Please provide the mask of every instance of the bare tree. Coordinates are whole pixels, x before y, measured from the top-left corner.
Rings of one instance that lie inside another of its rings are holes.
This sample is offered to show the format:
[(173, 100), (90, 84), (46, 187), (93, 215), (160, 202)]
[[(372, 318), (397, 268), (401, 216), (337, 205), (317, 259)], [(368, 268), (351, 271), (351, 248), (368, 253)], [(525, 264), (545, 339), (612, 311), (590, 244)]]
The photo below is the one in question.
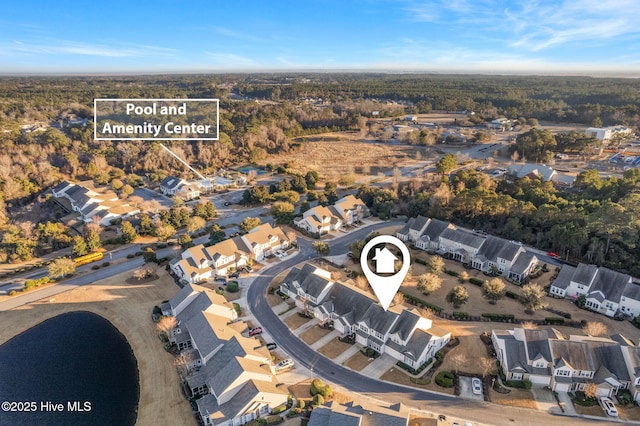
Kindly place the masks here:
[(286, 237), (289, 241), (289, 243), (293, 245), (294, 244), (297, 242), (297, 234), (293, 231), (287, 231), (285, 235), (286, 235)]
[(592, 321), (587, 321), (583, 329), (588, 335), (593, 337), (606, 335), (608, 331), (608, 327), (604, 324), (600, 322)]
[(521, 324), (521, 328), (526, 329), (535, 329), (538, 327), (537, 324), (532, 321), (526, 321)]
[(468, 272), (466, 271), (461, 271), (458, 276), (460, 282), (463, 283), (469, 280), (470, 276)]
[(397, 292), (394, 297), (392, 301), (392, 304), (395, 305), (402, 305), (404, 302), (404, 296), (402, 293), (398, 292)]
[(583, 390), (585, 397), (593, 399), (597, 399), (597, 386), (595, 383), (591, 382), (587, 383)]
[(172, 331), (176, 328), (178, 323), (176, 317), (172, 316), (163, 316), (156, 325), (157, 328), (160, 333), (165, 335), (165, 336), (169, 337)]
[(442, 283), (442, 279), (431, 273), (421, 274), (417, 279), (417, 289), (422, 292), (428, 294), (439, 289)]
[(486, 356), (480, 358), (480, 365), (482, 369), (483, 373), (483, 377), (485, 377), (492, 372), (495, 368), (495, 358)]
[(364, 276), (360, 275), (355, 278), (355, 283), (356, 287), (363, 290), (367, 290), (369, 289), (369, 285), (368, 281)]
[(189, 373), (191, 369), (190, 367), (193, 362), (195, 358), (193, 351), (182, 352), (182, 353), (176, 357), (175, 362), (174, 360), (178, 373), (183, 381)]
[(453, 363), (455, 367), (457, 374), (460, 370), (460, 368), (468, 362), (468, 358), (466, 354), (465, 353), (461, 351), (457, 351), (450, 359)]

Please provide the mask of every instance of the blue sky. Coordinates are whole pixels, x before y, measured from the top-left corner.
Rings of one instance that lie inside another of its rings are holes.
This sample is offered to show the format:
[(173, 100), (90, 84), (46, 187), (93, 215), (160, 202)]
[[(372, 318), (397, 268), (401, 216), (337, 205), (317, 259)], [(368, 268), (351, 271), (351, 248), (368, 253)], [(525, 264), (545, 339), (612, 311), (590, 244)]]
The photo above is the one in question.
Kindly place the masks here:
[(507, 1), (489, 0), (379, 0), (223, 1), (205, 0), (183, 1), (114, 1), (105, 2), (27, 1), (15, 2), (0, 15), (0, 73), (206, 72), (278, 70), (365, 70), (504, 73), (559, 73), (592, 74), (607, 72), (640, 74), (640, 0), (511, 0)]

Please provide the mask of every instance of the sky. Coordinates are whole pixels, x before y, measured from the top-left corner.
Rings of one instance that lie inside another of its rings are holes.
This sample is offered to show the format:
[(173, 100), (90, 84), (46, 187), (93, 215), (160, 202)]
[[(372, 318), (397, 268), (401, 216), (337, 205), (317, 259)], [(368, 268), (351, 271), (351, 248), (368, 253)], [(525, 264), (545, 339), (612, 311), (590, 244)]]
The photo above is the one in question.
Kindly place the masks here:
[(357, 71), (564, 74), (640, 74), (640, 0), (430, 0), (308, 0), (292, 1), (138, 0), (97, 2), (37, 1), (24, 0), (4, 8), (0, 18), (0, 73), (129, 73), (269, 71)]

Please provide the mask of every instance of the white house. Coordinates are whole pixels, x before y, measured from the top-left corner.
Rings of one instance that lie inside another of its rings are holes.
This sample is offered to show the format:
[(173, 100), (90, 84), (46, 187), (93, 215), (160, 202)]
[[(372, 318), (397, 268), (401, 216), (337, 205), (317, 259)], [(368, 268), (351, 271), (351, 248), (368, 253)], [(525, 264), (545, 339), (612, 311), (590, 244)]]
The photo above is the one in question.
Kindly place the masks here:
[(597, 138), (604, 142), (608, 142), (611, 138), (617, 134), (626, 135), (630, 135), (633, 133), (631, 129), (624, 126), (610, 126), (608, 127), (590, 127), (585, 130), (585, 134), (589, 137)]
[(311, 313), (322, 322), (332, 322), (334, 329), (340, 332), (343, 336), (352, 335), (358, 344), (371, 348), (380, 353), (386, 353), (416, 369), (422, 365), (438, 351), (447, 344), (451, 337), (450, 332), (434, 327), (429, 319), (420, 316), (415, 310), (403, 310), (400, 314), (390, 311), (386, 311), (367, 293), (343, 283), (330, 281), (330, 273), (312, 265), (306, 264), (300, 269), (294, 267), (280, 285), (280, 290), (295, 300), (297, 306)]
[(570, 298), (574, 300), (580, 296), (585, 296), (585, 306), (589, 309), (612, 317), (618, 312), (632, 316), (640, 316), (640, 284), (634, 281), (629, 275), (610, 270), (611, 269), (581, 263), (576, 267), (564, 264), (558, 275), (552, 284), (549, 291), (553, 296)]
[(359, 199), (352, 195), (348, 195), (337, 201), (331, 206), (323, 206), (319, 205), (304, 212), (302, 217), (294, 220), (294, 225), (308, 232), (319, 234), (324, 234), (331, 231), (336, 230), (346, 225), (350, 225), (358, 222), (364, 218), (367, 213), (366, 205)]

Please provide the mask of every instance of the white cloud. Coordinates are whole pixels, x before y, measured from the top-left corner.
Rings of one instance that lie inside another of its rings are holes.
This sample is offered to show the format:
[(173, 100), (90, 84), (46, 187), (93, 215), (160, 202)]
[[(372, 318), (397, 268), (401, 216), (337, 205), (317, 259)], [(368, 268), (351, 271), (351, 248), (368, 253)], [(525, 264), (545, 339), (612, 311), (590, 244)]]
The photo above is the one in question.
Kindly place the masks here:
[(40, 55), (56, 55), (63, 54), (87, 56), (110, 57), (129, 57), (152, 56), (166, 56), (173, 53), (172, 49), (163, 48), (155, 46), (127, 44), (92, 44), (63, 40), (52, 40), (40, 43), (24, 42), (17, 40), (11, 43), (4, 43), (0, 44), (0, 54), (7, 55), (15, 54)]

